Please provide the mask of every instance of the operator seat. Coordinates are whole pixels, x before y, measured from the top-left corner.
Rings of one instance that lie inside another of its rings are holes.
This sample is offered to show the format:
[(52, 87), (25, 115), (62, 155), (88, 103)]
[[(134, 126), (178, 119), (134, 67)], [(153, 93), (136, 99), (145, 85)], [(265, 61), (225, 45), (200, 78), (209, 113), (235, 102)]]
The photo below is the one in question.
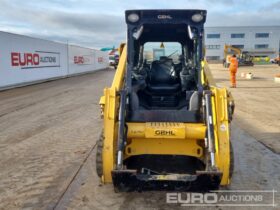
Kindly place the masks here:
[(159, 58), (161, 59), (160, 60), (154, 61), (152, 62), (151, 67), (149, 78), (148, 87), (149, 91), (150, 91), (155, 94), (166, 95), (176, 93), (180, 88), (180, 83), (178, 80), (178, 78), (174, 69), (173, 63), (172, 59), (164, 56), (163, 56)]

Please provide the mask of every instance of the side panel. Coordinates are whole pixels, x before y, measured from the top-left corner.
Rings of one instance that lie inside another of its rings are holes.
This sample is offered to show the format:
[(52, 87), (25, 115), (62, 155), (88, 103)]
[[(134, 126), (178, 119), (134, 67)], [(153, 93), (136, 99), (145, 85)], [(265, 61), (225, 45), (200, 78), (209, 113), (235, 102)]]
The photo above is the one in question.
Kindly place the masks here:
[(0, 89), (5, 89), (18, 86), (35, 83), (56, 78), (60, 78), (86, 72), (108, 68), (108, 53), (92, 49), (77, 46), (69, 45), (41, 39), (4, 32), (0, 32)]
[(95, 62), (94, 51), (93, 49), (85, 48), (77, 46), (69, 45), (68, 48), (69, 60), (68, 58), (69, 66), (69, 74), (76, 74), (90, 71), (95, 70)]
[(30, 37), (13, 34), (2, 32), (0, 32), (0, 56), (1, 60), (0, 65), (0, 87), (4, 87), (9, 86), (25, 83), (48, 79), (49, 78), (61, 77), (67, 75), (67, 45)]
[(104, 115), (104, 142), (102, 155), (103, 163), (103, 174), (102, 181), (105, 183), (110, 183), (112, 182), (111, 171), (113, 170), (115, 161), (116, 153), (116, 135), (115, 131), (117, 127), (116, 120), (116, 110), (117, 112), (116, 101), (117, 99), (115, 90), (111, 88), (106, 88), (104, 91), (105, 98)]
[(108, 67), (109, 65), (109, 57), (107, 53), (108, 52), (105, 52), (97, 50), (93, 50), (94, 54), (94, 70), (103, 69)]
[(69, 60), (68, 58), (69, 66), (69, 73), (70, 75), (93, 71), (106, 68), (108, 67), (108, 56), (107, 52), (104, 52), (88, 48), (81, 47), (79, 46), (69, 45), (68, 48), (68, 54)]

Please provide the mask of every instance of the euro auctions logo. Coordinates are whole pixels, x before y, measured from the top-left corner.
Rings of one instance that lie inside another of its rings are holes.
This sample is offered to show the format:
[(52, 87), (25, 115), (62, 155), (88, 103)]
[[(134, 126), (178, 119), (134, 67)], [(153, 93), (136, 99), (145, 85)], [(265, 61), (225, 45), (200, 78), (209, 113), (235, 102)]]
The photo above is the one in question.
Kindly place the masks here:
[(74, 56), (74, 64), (84, 64), (85, 60), (83, 56)]
[(98, 59), (98, 63), (103, 63), (104, 61), (103, 57), (98, 57), (97, 61)]
[(166, 203), (171, 204), (179, 204), (182, 206), (201, 206), (199, 207), (206, 206), (212, 206), (219, 207), (217, 206), (231, 207), (236, 206), (241, 207), (239, 206), (254, 207), (276, 207), (277, 205), (275, 199), (277, 191), (273, 190), (219, 190), (215, 191), (211, 191), (207, 193), (166, 193)]
[(84, 55), (82, 56), (74, 56), (74, 64), (83, 65), (85, 65), (89, 64), (88, 65), (92, 63), (91, 61), (91, 57), (88, 55)]
[(36, 51), (34, 52), (11, 52), (11, 65), (14, 67), (20, 67), (21, 69), (38, 68), (56, 67), (60, 67), (60, 53), (58, 52), (37, 51)]

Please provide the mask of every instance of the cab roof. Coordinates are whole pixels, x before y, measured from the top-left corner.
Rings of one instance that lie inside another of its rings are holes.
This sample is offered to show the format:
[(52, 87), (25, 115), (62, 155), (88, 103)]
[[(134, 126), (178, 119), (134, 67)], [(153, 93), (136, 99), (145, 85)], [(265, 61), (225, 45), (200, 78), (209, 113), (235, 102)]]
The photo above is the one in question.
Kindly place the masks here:
[[(178, 42), (182, 43), (186, 42), (188, 35), (188, 26), (191, 26), (198, 34), (203, 30), (204, 24), (206, 20), (206, 10), (128, 10), (125, 12), (126, 16), (126, 20), (128, 27), (128, 31), (134, 31), (127, 36), (131, 37), (134, 32), (138, 30), (142, 27), (142, 32), (138, 42), (142, 44), (149, 41), (155, 42), (159, 41)], [(193, 15), (199, 15), (201, 19), (195, 22), (193, 19)], [(128, 17), (132, 15), (133, 17), (133, 21)]]
[[(150, 23), (148, 24), (165, 24), (163, 23), (178, 24), (199, 25), (204, 24), (206, 20), (206, 16), (207, 12), (206, 10), (192, 9), (191, 10), (187, 9), (170, 9), (166, 10), (127, 10), (125, 11), (126, 21), (127, 24), (134, 24), (134, 25)], [(138, 21), (133, 23), (129, 21), (128, 16), (131, 14), (136, 14), (140, 17)], [(192, 16), (196, 14), (201, 14), (203, 18), (200, 22), (195, 22), (192, 20)]]

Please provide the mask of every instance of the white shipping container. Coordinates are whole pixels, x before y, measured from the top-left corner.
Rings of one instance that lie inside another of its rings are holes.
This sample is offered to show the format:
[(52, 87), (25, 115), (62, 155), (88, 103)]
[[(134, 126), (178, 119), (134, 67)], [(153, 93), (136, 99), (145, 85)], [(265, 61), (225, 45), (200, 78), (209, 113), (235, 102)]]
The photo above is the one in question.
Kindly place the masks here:
[(94, 50), (95, 54), (95, 63), (96, 67), (95, 65), (96, 69), (98, 69), (107, 68), (109, 65), (109, 56), (107, 52), (100, 51), (96, 50)]
[(0, 32), (0, 54), (1, 58), (0, 67), (0, 87), (13, 86), (23, 83), (27, 83), (52, 78), (66, 76), (67, 74), (67, 45), (45, 40), (19, 35), (4, 32)]
[(88, 48), (71, 45), (63, 44), (31, 37), (4, 32), (0, 32), (0, 89), (5, 89), (10, 87), (19, 86), (26, 84), (34, 83), (47, 80), (69, 76), (82, 73), (94, 71), (107, 68), (109, 64), (108, 53)]
[(94, 50), (92, 49), (80, 47), (79, 46), (69, 45), (68, 47), (68, 51), (69, 61), (68, 59), (69, 65), (69, 74), (76, 74), (91, 71), (96, 70), (95, 65)]

